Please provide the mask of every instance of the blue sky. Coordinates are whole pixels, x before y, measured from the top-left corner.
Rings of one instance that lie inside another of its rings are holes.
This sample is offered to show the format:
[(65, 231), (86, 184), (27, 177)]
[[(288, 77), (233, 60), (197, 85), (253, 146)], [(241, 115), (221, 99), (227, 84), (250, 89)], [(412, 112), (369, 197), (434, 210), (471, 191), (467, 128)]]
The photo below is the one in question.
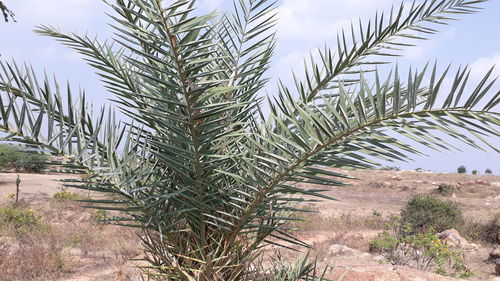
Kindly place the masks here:
[[(76, 53), (52, 39), (39, 36), (32, 32), (35, 25), (41, 24), (54, 25), (65, 31), (74, 31), (78, 33), (99, 34), (100, 38), (109, 38), (112, 31), (108, 25), (109, 21), (105, 14), (110, 9), (100, 0), (5, 0), (4, 2), (15, 12), (18, 23), (0, 24), (0, 52), (2, 59), (31, 62), (42, 74), (44, 69), (49, 73), (55, 73), (61, 82), (68, 80), (74, 85), (85, 88), (88, 96), (97, 104), (105, 103), (109, 96), (102, 87), (92, 69), (84, 63)], [(335, 44), (335, 37), (339, 29), (348, 25), (351, 20), (360, 18), (366, 19), (374, 15), (375, 11), (387, 11), (397, 1), (389, 0), (281, 0), (280, 5), (279, 43), (270, 76), (279, 76), (286, 81), (290, 81), (290, 70), (301, 64), (303, 57), (316, 47)], [(427, 62), (437, 60), (443, 66), (451, 62), (455, 66), (468, 64), (472, 66), (473, 79), (477, 79), (494, 64), (499, 65), (495, 75), (500, 75), (500, 34), (498, 30), (500, 23), (500, 1), (492, 0), (482, 5), (485, 9), (480, 14), (461, 16), (461, 20), (439, 28), (442, 32), (432, 37), (430, 41), (420, 42), (418, 47), (406, 50), (398, 61), (402, 67), (423, 65)], [(420, 167), (434, 171), (452, 172), (461, 164), (465, 164), (469, 170), (491, 168), (496, 174), (500, 173), (500, 156), (492, 152), (485, 153), (465, 147), (463, 152), (433, 153), (432, 157), (417, 157), (415, 162), (393, 164), (407, 169)], [(198, 5), (202, 10), (227, 9), (232, 0), (199, 0)], [(499, 142), (500, 137), (495, 137), (492, 141)]]

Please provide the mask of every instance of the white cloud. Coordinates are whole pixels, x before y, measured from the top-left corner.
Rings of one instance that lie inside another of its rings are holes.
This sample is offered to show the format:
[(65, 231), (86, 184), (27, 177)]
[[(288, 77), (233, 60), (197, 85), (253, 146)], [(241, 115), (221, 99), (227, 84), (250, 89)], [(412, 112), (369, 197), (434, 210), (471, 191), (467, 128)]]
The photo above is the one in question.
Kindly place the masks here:
[(384, 9), (393, 1), (387, 0), (284, 0), (279, 9), (280, 24), (279, 22), (280, 38), (283, 40), (293, 39), (316, 44), (334, 39), (338, 31), (343, 27), (348, 27), (351, 21), (359, 18), (366, 19), (374, 15), (375, 9)]
[(494, 56), (480, 58), (471, 64), (471, 73), (474, 78), (479, 78), (485, 75), (489, 70), (492, 66), (496, 66), (494, 71), (493, 76), (500, 76), (500, 53), (497, 53), (493, 55)]
[(350, 23), (353, 22), (357, 24), (360, 17), (364, 22), (373, 17), (376, 10), (383, 11), (388, 10), (393, 2), (392, 0), (283, 0), (278, 10), (279, 15), (278, 34), (279, 43), (277, 49), (277, 54), (273, 70), (274, 76), (280, 76), (289, 85), (291, 85), (291, 68), (300, 78), (302, 75), (304, 57), (308, 59), (310, 52), (325, 45), (335, 47), (337, 33), (343, 28), (350, 28)]
[(200, 4), (199, 3), (200, 8), (201, 8), (207, 11), (220, 10), (221, 10), (224, 0), (202, 0)]
[(105, 11), (109, 9), (101, 0), (46, 0), (42, 1), (38, 0), (22, 0), (20, 1), (13, 1), (8, 5), (15, 13), (19, 24), (28, 24), (30, 25), (47, 23), (57, 25), (64, 27), (71, 25), (74, 27), (96, 18), (96, 17), (103, 16)]

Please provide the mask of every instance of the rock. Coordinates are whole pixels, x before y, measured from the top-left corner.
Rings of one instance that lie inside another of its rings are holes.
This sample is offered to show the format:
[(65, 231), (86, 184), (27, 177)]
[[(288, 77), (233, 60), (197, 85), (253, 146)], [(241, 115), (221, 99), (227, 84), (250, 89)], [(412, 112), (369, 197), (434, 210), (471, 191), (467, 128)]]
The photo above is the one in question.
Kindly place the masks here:
[(16, 239), (12, 237), (5, 236), (1, 237), (0, 238), (0, 255), (5, 254), (7, 253), (2, 253), (3, 251), (8, 252), (16, 249), (19, 248), (19, 244), (18, 244)]
[(495, 272), (497, 276), (500, 276), (500, 245), (499, 245), (490, 253), (488, 261), (495, 263)]
[(11, 246), (16, 244), (16, 239), (12, 237), (7, 236), (3, 236), (1, 237), (0, 238), (0, 243), (5, 244)]
[(469, 181), (462, 184), (464, 186), (475, 186), (477, 185), (490, 186), (490, 183), (489, 183), (485, 181), (480, 180), (476, 180), (474, 181)]
[(437, 234), (441, 241), (447, 245), (452, 248), (455, 248), (469, 250), (477, 250), (478, 246), (477, 245), (472, 243), (468, 243), (463, 237), (461, 237), (458, 231), (454, 229), (450, 229)]
[(497, 247), (489, 254), (489, 261), (497, 263), (500, 263), (500, 245), (499, 246), (495, 246)]
[(327, 276), (325, 276), (331, 280), (338, 280), (343, 275), (345, 275), (343, 279), (339, 280), (348, 281), (456, 281), (460, 279), (438, 275), (434, 273), (415, 270), (408, 267), (387, 265), (379, 265), (379, 266), (345, 268), (333, 268), (332, 273)]
[(64, 247), (61, 252), (63, 256), (71, 257), (80, 256), (83, 254), (81, 249), (70, 247)]
[(347, 247), (349, 246), (337, 244), (334, 244), (330, 246), (327, 253), (335, 256), (339, 255), (346, 256), (357, 256), (361, 254), (361, 252), (357, 250)]
[(500, 187), (500, 182), (491, 182), (490, 184), (491, 186)]
[(488, 281), (500, 281), (500, 277), (493, 277), (487, 280)]
[(368, 253), (362, 253), (358, 256), (361, 258), (368, 258), (372, 256)]

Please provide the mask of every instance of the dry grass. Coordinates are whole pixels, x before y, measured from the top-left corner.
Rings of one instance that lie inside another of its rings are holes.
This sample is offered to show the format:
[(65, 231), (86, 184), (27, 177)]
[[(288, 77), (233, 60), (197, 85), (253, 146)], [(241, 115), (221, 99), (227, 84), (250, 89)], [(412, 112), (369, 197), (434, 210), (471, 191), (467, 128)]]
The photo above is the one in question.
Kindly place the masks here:
[(316, 212), (312, 213), (305, 213), (301, 216), (302, 221), (298, 221), (292, 224), (292, 226), (301, 232), (330, 231), (338, 232), (347, 231), (377, 230), (381, 230), (390, 219), (388, 216), (384, 216), (380, 211), (373, 210), (371, 216), (361, 216), (350, 213), (344, 213), (339, 216), (333, 217), (326, 217)]
[(4, 281), (37, 280), (53, 280), (71, 269), (71, 260), (63, 254), (63, 248), (56, 239), (45, 240), (37, 235), (28, 235), (18, 239), (16, 244), (12, 244), (2, 243), (0, 256), (2, 257), (0, 261), (0, 280)]
[(83, 270), (114, 267), (119, 272), (125, 273), (128, 261), (140, 254), (137, 237), (134, 232), (129, 229), (101, 224), (95, 221), (93, 211), (84, 209), (74, 202), (46, 199), (44, 203), (31, 206), (24, 202), (22, 206), (18, 206), (16, 210), (25, 210), (32, 206), (38, 219), (35, 226), (29, 228), (25, 231), (18, 231), (18, 226), (11, 222), (0, 222), (0, 281), (56, 280), (65, 276), (77, 274)]

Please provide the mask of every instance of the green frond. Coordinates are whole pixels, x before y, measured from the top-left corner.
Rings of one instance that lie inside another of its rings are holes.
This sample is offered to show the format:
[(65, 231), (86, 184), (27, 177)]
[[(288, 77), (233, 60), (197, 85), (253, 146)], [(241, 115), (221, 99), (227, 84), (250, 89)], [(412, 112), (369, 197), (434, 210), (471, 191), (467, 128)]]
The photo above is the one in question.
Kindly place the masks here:
[[(477, 5), (487, 1), (449, 0), (440, 0), (436, 1), (430, 1), (403, 3), (386, 14), (382, 13), (377, 13), (374, 18), (365, 23), (360, 20), (358, 24), (352, 23), (348, 30), (341, 30), (337, 36), (337, 49), (325, 47), (317, 50), (319, 56), (317, 60), (311, 57), (310, 62), (306, 63), (305, 82), (296, 78), (296, 92), (304, 102), (309, 102), (338, 87), (339, 83), (348, 84), (358, 84), (359, 74), (374, 71), (376, 65), (388, 64), (387, 58), (401, 55), (402, 49), (415, 46), (413, 42), (417, 40), (424, 40), (428, 37), (438, 32), (436, 26), (446, 24), (460, 14), (472, 14), (481, 9)], [(283, 94), (289, 91), (283, 84), (279, 91)]]

